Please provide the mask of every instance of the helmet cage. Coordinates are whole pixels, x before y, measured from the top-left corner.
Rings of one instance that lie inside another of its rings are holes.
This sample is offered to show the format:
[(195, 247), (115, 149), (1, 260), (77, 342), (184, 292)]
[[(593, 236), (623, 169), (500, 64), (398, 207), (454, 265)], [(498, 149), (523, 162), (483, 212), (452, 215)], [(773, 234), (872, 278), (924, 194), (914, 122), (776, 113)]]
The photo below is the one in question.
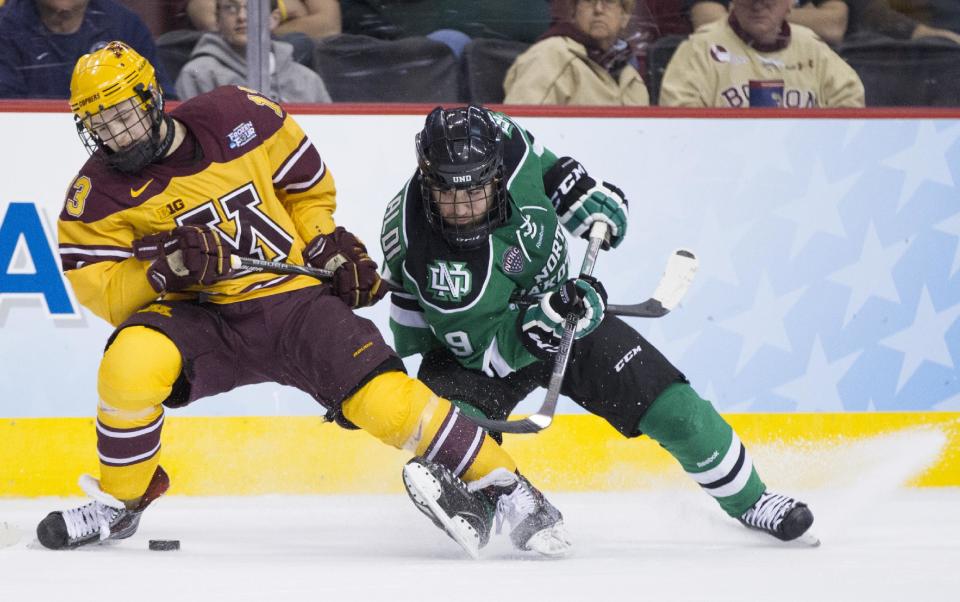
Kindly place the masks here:
[[(164, 119), (162, 94), (157, 86), (152, 85), (146, 90), (142, 84), (137, 84), (134, 88), (135, 95), (116, 103), (93, 114), (88, 113), (82, 117), (75, 114), (75, 122), (79, 137), (89, 154), (102, 160), (112, 167), (124, 173), (136, 173), (158, 158), (165, 149), (167, 140), (161, 140), (160, 131)], [(123, 134), (132, 130), (140, 133), (128, 136), (132, 141), (125, 145), (114, 143), (115, 151), (110, 144)], [(117, 109), (108, 120), (97, 119), (106, 109)], [(172, 138), (172, 128), (168, 128), (167, 139)]]
[[(427, 221), (450, 245), (459, 248), (475, 248), (485, 244), (487, 237), (508, 219), (508, 206), (504, 179), (502, 130), (482, 107), (471, 106), (443, 111), (439, 106), (427, 118), (425, 127), (415, 138), (420, 177), (421, 195)], [(443, 212), (439, 205), (442, 197), (444, 206)]]

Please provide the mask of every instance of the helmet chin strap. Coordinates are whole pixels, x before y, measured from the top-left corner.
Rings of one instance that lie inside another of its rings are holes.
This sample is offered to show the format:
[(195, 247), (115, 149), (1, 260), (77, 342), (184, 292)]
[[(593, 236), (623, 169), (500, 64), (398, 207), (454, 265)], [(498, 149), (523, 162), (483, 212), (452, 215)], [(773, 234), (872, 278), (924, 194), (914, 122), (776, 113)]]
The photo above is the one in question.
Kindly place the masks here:
[[(134, 174), (139, 172), (150, 164), (159, 160), (165, 155), (171, 146), (175, 135), (175, 130), (173, 119), (162, 112), (161, 116), (146, 138), (125, 149), (121, 152), (109, 153), (107, 156), (109, 164), (117, 170), (127, 174)], [(163, 139), (159, 139), (160, 126), (163, 122), (167, 124), (166, 132)]]

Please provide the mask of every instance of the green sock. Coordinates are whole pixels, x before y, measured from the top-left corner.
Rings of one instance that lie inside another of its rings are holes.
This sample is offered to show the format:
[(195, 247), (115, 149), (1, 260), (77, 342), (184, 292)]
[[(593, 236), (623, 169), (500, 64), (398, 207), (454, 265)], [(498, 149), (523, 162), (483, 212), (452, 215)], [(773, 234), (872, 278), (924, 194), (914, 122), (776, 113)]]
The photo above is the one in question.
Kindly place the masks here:
[(745, 448), (730, 425), (718, 414), (710, 402), (703, 399), (687, 383), (674, 383), (657, 397), (638, 425), (641, 431), (659, 443), (678, 461), (691, 478), (698, 482), (705, 491), (715, 497), (723, 510), (733, 517), (738, 517), (759, 499), (765, 488)]
[(488, 418), (480, 409), (464, 401), (455, 399), (448, 400), (454, 405), (460, 409), (462, 414), (471, 418)]

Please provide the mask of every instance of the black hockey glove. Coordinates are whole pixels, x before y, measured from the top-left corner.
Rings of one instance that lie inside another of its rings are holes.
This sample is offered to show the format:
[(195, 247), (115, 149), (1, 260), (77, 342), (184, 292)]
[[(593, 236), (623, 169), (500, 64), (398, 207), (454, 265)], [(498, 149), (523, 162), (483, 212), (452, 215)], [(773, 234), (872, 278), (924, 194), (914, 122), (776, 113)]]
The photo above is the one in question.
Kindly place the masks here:
[(598, 182), (588, 175), (584, 167), (573, 158), (563, 157), (544, 175), (543, 180), (546, 193), (548, 194), (562, 224), (571, 234), (587, 239), (592, 225), (596, 220), (608, 223), (608, 239), (603, 243), (603, 248), (617, 247), (626, 235), (628, 214), (628, 202), (622, 190), (607, 182)]
[(607, 294), (602, 284), (593, 277), (583, 276), (581, 278), (566, 280), (557, 291), (543, 295), (539, 304), (529, 306), (521, 316), (519, 323), (523, 343), (528, 350), (538, 357), (544, 358), (557, 351), (563, 334), (565, 318), (570, 312), (578, 317), (575, 335), (575, 339), (583, 338), (595, 330), (602, 321), (607, 300)]

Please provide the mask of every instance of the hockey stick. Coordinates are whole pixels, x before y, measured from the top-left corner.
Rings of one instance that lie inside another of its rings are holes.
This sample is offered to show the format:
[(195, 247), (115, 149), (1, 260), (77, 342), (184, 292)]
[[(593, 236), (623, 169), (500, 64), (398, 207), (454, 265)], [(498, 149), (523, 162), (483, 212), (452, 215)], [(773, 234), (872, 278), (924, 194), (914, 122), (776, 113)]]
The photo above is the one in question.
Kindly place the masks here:
[[(678, 304), (688, 290), (698, 266), (698, 260), (690, 250), (678, 249), (670, 256), (662, 276), (652, 296), (645, 301), (636, 304), (622, 305), (607, 305), (605, 312), (616, 315), (654, 318), (664, 316)], [(570, 314), (565, 321), (565, 326), (544, 401), (536, 413), (524, 419), (513, 421), (506, 420), (500, 421), (477, 417), (470, 418), (485, 429), (496, 432), (517, 433), (535, 433), (548, 427), (552, 423), (575, 334), (576, 317)], [(234, 269), (247, 269), (282, 274), (298, 274), (327, 279), (333, 275), (330, 271), (312, 267), (243, 257), (232, 255), (229, 261)], [(581, 275), (591, 275), (605, 234), (606, 224), (598, 221), (591, 230), (588, 248), (582, 264)], [(539, 301), (530, 299), (531, 304)], [(384, 280), (383, 285), (390, 285)]]
[(307, 266), (267, 260), (263, 260), (235, 255), (230, 255), (230, 261), (231, 267), (236, 270), (244, 269), (261, 272), (266, 272), (278, 274), (303, 275), (310, 276), (319, 279), (332, 278), (333, 272), (328, 270)]
[(648, 299), (640, 303), (629, 305), (608, 304), (606, 308), (607, 313), (624, 316), (654, 318), (663, 316), (673, 309), (685, 295), (691, 284), (698, 267), (698, 259), (691, 250), (679, 249), (672, 253), (668, 260), (663, 274), (652, 296)]
[[(688, 290), (698, 266), (698, 260), (691, 251), (680, 249), (672, 254), (668, 261), (663, 275), (652, 296), (646, 301), (631, 305), (607, 305), (606, 312), (619, 315), (639, 317), (662, 317), (676, 306)], [(515, 433), (535, 433), (548, 427), (552, 423), (575, 332), (576, 318), (568, 316), (544, 402), (536, 412), (527, 418), (516, 421), (498, 421), (475, 417), (470, 417), (485, 429), (496, 432)], [(599, 246), (603, 239), (603, 233), (596, 239), (595, 234), (603, 231), (606, 225), (601, 223), (602, 228), (595, 227), (591, 231), (591, 238), (581, 271), (583, 275), (591, 275)]]
[[(676, 306), (685, 294), (691, 283), (698, 266), (698, 260), (690, 250), (680, 249), (672, 254), (668, 261), (663, 275), (652, 296), (645, 301), (634, 304), (608, 304), (605, 311), (610, 314), (632, 317), (657, 318), (665, 315)], [(231, 267), (238, 270), (243, 269), (280, 274), (305, 275), (321, 279), (332, 278), (332, 272), (323, 269), (287, 263), (231, 255)], [(531, 304), (538, 303), (540, 299), (523, 297), (514, 301), (523, 304)], [(388, 291), (398, 290), (384, 280), (382, 286), (387, 286)]]
[[(578, 318), (577, 314), (571, 313), (565, 317), (563, 334), (555, 357), (546, 395), (540, 408), (533, 414), (523, 419), (515, 421), (498, 421), (475, 417), (470, 418), (487, 430), (506, 433), (535, 433), (548, 427), (552, 422), (573, 344)], [(580, 276), (588, 276), (592, 274), (598, 253), (606, 235), (607, 223), (598, 221), (593, 224), (590, 232), (588, 247), (582, 263)]]

